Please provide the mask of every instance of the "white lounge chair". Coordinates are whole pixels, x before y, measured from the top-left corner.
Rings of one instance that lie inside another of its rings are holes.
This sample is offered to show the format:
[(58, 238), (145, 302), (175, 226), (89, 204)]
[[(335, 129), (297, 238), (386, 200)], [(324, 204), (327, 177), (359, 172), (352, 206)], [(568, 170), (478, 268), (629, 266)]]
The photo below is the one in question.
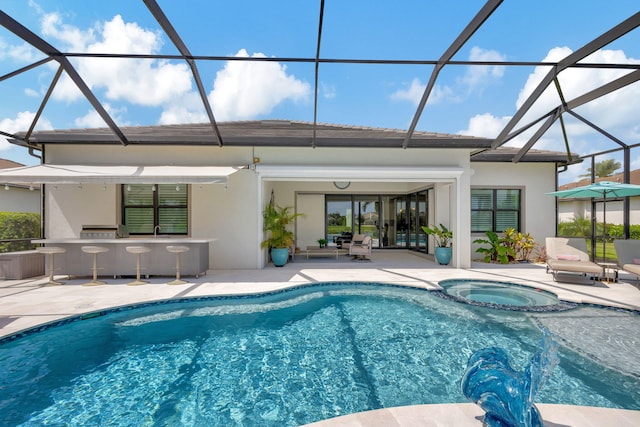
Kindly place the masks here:
[(546, 237), (547, 267), (547, 273), (552, 272), (554, 281), (558, 281), (558, 273), (578, 273), (584, 276), (590, 276), (593, 284), (604, 274), (603, 267), (589, 260), (586, 243), (584, 238), (558, 238)]
[(614, 240), (614, 244), (616, 251), (618, 268), (636, 276), (640, 280), (640, 240)]
[(354, 259), (367, 259), (367, 256), (371, 256), (372, 250), (372, 240), (370, 236), (361, 234), (357, 234), (353, 236), (352, 242), (349, 245), (349, 255), (354, 257)]

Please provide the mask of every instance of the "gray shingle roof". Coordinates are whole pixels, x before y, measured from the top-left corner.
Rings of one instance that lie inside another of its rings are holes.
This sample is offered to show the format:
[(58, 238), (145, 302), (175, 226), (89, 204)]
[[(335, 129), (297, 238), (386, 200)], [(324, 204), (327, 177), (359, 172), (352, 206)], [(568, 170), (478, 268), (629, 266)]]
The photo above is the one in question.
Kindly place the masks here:
[[(218, 124), (225, 146), (288, 147), (311, 147), (313, 143), (314, 124), (310, 122), (282, 120), (265, 120), (263, 121), (246, 121), (222, 122)], [(315, 147), (367, 148), (401, 148), (406, 132), (405, 130), (331, 124), (316, 124)], [(131, 145), (194, 145), (199, 146), (206, 145), (217, 146), (218, 143), (210, 123), (121, 127)], [(415, 131), (408, 149), (425, 148), (466, 149), (483, 151), (471, 157), (474, 162), (511, 162), (519, 148), (503, 147), (493, 150), (488, 150), (493, 140), (488, 138), (419, 131)], [(97, 144), (103, 145), (122, 144), (110, 128), (92, 128), (90, 129), (44, 130), (33, 132), (30, 138), (30, 142), (39, 146), (50, 144), (90, 145)], [(552, 162), (567, 163), (566, 153), (538, 150), (531, 150), (520, 161), (525, 162)], [(12, 139), (12, 144), (25, 145), (23, 141)], [(574, 159), (578, 159), (578, 155), (573, 155)]]
[[(250, 121), (222, 122), (218, 124), (225, 146), (263, 146), (286, 147), (312, 147), (314, 126), (309, 122), (281, 120), (267, 120), (265, 121)], [(388, 148), (401, 147), (407, 130), (324, 124), (316, 124), (316, 147), (384, 147)], [(217, 145), (217, 140), (210, 123), (128, 127), (121, 128), (129, 143), (135, 145)], [(120, 144), (120, 141), (109, 128), (92, 129), (46, 130), (34, 132), (29, 139), (36, 144)], [(414, 132), (411, 142), (410, 148), (486, 148), (490, 146), (492, 139), (428, 132)], [(17, 140), (11, 141), (15, 143), (25, 144)]]

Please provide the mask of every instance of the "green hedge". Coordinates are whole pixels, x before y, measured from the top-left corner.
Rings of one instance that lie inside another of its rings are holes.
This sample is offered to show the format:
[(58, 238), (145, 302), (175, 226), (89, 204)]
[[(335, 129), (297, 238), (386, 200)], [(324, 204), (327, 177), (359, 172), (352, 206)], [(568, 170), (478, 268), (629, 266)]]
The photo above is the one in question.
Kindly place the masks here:
[(9, 242), (5, 242), (5, 240), (24, 239), (35, 239), (40, 238), (41, 223), (40, 214), (32, 213), (0, 212), (0, 253), (20, 251), (34, 249), (35, 245), (31, 244), (29, 240)]
[[(591, 224), (589, 220), (580, 219), (570, 222), (562, 222), (558, 224), (558, 235), (568, 237), (591, 237)], [(606, 232), (611, 238), (618, 239), (623, 238), (624, 234), (623, 225), (615, 224), (607, 224)], [(640, 225), (633, 224), (629, 226), (630, 239), (640, 240)], [(602, 231), (603, 224), (598, 222), (596, 225), (597, 231), (597, 236), (602, 236)]]

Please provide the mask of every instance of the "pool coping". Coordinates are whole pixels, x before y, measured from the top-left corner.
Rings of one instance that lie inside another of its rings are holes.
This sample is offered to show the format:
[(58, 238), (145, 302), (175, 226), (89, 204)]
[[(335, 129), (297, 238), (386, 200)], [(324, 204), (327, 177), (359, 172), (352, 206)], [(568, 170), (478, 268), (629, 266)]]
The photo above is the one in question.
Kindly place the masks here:
[[(436, 404), (420, 405), (386, 408), (347, 415), (320, 421), (305, 425), (307, 427), (413, 427), (419, 426), (440, 427), (481, 427), (484, 414), (483, 410), (474, 403), (456, 403), (454, 404)], [(605, 425), (614, 425), (618, 427), (635, 427), (640, 425), (640, 411), (584, 406), (544, 404), (536, 404), (543, 418), (545, 426), (554, 427), (601, 427)]]

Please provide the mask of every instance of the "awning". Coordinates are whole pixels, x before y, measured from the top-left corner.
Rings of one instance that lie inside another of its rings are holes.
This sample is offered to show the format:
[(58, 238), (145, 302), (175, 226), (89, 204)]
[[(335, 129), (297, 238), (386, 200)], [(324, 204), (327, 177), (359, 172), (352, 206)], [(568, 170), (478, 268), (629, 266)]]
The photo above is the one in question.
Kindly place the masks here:
[(160, 184), (164, 183), (183, 184), (203, 184), (226, 183), (228, 176), (243, 168), (241, 167), (215, 166), (123, 166), (101, 165), (63, 165), (46, 164), (34, 166), (27, 166), (0, 170), (0, 183), (5, 184), (133, 184)]

